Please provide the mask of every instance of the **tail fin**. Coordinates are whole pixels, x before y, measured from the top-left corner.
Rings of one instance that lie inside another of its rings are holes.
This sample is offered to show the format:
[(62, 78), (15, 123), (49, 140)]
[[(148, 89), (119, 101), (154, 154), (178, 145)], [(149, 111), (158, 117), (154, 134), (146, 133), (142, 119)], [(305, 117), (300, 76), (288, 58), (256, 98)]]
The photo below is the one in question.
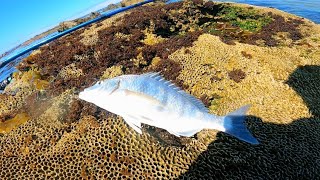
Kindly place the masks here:
[(248, 110), (250, 106), (251, 105), (247, 105), (242, 107), (237, 110), (230, 113), (225, 116), (223, 120), (223, 126), (225, 130), (224, 132), (225, 132), (239, 139), (252, 144), (259, 144), (258, 140), (254, 137), (252, 135), (247, 128), (244, 123), (245, 119), (245, 115)]

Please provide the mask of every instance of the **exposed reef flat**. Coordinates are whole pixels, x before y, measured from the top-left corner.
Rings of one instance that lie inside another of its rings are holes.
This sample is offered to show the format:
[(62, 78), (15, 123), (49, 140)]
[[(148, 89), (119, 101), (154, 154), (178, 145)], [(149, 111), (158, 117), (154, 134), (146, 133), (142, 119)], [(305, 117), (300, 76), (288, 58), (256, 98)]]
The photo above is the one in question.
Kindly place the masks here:
[[(168, 4), (156, 3), (137, 8), (76, 31), (42, 47), (23, 60), (18, 67), (19, 71), (13, 74), (13, 79), (0, 96), (0, 179), (63, 179), (67, 178), (86, 179), (172, 179), (176, 178), (207, 179), (306, 179), (320, 179), (320, 98), (320, 26), (305, 19), (273, 9), (243, 5), (207, 2), (195, 0)], [(246, 122), (250, 130), (262, 144), (254, 146), (240, 141), (228, 135), (211, 130), (204, 130), (191, 138), (178, 138), (163, 130), (145, 125), (141, 136), (124, 123), (123, 119), (91, 104), (78, 99), (77, 93), (99, 80), (125, 74), (138, 74), (159, 70), (164, 77), (203, 101), (213, 114), (223, 115), (246, 104), (252, 104)]]

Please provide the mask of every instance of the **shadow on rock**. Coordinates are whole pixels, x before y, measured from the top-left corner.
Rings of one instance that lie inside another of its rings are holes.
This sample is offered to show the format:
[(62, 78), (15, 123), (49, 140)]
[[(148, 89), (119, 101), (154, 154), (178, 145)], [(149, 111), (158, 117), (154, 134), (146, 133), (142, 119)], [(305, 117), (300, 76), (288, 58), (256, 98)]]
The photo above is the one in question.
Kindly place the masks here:
[(252, 145), (238, 140), (224, 133), (218, 133), (217, 140), (211, 143), (208, 147), (189, 168), (187, 172), (181, 175), (179, 179), (320, 179), (320, 99), (320, 66), (300, 66), (290, 76), (286, 83), (296, 91), (303, 99), (314, 117), (297, 119), (290, 124), (275, 124), (262, 122), (260, 118), (253, 116), (248, 116), (246, 122), (249, 129), (260, 142), (260, 145)]
[(307, 65), (305, 66), (301, 66), (294, 71), (290, 76), (286, 83), (296, 91), (303, 99), (305, 103), (308, 107), (310, 112), (315, 116), (320, 117), (320, 66), (311, 65)]

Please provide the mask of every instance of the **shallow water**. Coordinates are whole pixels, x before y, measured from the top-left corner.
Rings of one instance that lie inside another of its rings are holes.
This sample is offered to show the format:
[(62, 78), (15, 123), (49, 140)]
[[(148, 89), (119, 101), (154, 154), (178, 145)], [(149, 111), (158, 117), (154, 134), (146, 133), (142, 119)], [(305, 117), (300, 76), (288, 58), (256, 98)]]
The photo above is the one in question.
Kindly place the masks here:
[[(29, 45), (18, 48), (7, 55), (1, 58), (0, 59), (0, 82), (4, 81), (7, 77), (9, 77), (12, 73), (16, 71), (15, 65), (16, 67), (20, 61), (24, 58), (31, 54), (31, 52), (25, 54), (17, 58), (6, 65), (2, 67), (2, 63), (8, 59), (9, 58), (34, 45), (49, 38), (54, 35), (58, 33), (56, 32), (37, 40), (36, 40), (30, 44)], [(1, 90), (0, 92), (1, 94)]]
[(310, 0), (306, 1), (296, 0), (270, 0), (266, 1), (260, 0), (219, 0), (217, 1), (226, 2), (234, 2), (248, 4), (259, 6), (270, 7), (276, 8), (285, 11), (311, 20), (316, 23), (320, 23), (320, 0)]

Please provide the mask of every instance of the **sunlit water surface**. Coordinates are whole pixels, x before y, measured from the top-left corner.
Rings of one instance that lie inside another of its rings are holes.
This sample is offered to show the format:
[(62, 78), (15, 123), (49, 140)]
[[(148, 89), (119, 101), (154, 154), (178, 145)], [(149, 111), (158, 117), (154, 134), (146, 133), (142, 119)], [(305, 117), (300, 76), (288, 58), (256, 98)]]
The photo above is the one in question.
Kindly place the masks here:
[(276, 8), (285, 11), (311, 20), (316, 23), (320, 23), (320, 0), (308, 0), (304, 1), (302, 0), (220, 0), (218, 1), (225, 2), (234, 2), (248, 4), (259, 6), (270, 7)]

